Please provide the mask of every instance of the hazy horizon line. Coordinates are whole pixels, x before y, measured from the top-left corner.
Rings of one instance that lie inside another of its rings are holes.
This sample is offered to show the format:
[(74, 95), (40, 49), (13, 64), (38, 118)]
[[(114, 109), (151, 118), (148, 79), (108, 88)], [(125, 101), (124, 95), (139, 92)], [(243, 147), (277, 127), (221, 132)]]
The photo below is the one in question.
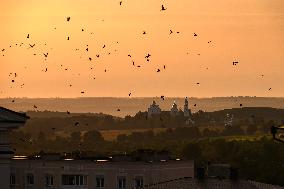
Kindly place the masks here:
[[(133, 97), (121, 96), (90, 96), (82, 97), (76, 96), (78, 97), (0, 97), (0, 99), (73, 99), (92, 98), (119, 98), (130, 99), (149, 98), (161, 98), (161, 96), (137, 96)], [(186, 98), (184, 97), (190, 98), (194, 98), (198, 99), (205, 98), (284, 98), (284, 96), (269, 96), (271, 97), (265, 96), (206, 96), (202, 97), (188, 96), (164, 96), (164, 98)]]

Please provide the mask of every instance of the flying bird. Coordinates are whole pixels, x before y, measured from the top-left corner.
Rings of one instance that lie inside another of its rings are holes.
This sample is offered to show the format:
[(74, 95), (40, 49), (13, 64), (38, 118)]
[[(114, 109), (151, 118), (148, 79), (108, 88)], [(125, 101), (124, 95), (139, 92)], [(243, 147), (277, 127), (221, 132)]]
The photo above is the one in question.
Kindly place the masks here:
[(120, 7), (122, 5), (122, 1), (120, 1), (119, 3)]
[(194, 33), (194, 36), (197, 37), (197, 35), (198, 34)]
[(148, 57), (149, 59), (151, 55), (149, 53), (144, 57), (148, 59)]
[(160, 72), (160, 69), (157, 69), (157, 72)]
[(143, 35), (147, 34), (146, 33), (146, 31), (143, 31)]
[(165, 11), (167, 8), (164, 7), (164, 5), (161, 5), (161, 11)]
[(163, 94), (161, 97), (162, 100), (165, 100), (165, 96)]
[(67, 21), (69, 22), (71, 18), (69, 17), (67, 17)]
[(27, 37), (29, 40), (30, 35), (28, 33)]
[(32, 49), (35, 45), (36, 44), (30, 45), (32, 44), (29, 44)]

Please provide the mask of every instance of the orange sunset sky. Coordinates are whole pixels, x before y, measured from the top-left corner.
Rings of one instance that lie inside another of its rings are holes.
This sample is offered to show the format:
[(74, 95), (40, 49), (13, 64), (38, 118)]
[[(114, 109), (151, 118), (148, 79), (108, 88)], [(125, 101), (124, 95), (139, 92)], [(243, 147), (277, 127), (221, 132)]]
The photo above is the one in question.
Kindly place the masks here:
[[(118, 0), (13, 0), (5, 1), (1, 0), (0, 8), (0, 97), (71, 97), (112, 96), (127, 97), (131, 91), (133, 97), (154, 96), (189, 96), (200, 97), (223, 96), (284, 96), (284, 0), (137, 0), (123, 0), (121, 7)], [(144, 58), (148, 53), (152, 55), (149, 62)], [(232, 65), (233, 60), (239, 62), (236, 66)], [(161, 11), (161, 5), (166, 7), (166, 11)], [(71, 17), (70, 22), (65, 18)], [(31, 49), (30, 44), (35, 46)], [(43, 55), (48, 53), (47, 58)]]

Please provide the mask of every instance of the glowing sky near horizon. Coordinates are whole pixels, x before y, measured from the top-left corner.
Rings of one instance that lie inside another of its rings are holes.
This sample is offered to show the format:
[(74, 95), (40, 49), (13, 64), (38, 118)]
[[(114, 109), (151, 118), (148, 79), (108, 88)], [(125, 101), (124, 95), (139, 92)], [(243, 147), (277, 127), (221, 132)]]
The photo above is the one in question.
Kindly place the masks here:
[[(0, 97), (67, 97), (112, 96), (127, 97), (130, 92), (134, 96), (192, 96), (199, 97), (222, 96), (284, 96), (284, 73), (284, 0), (181, 0), (177, 1), (173, 0), (124, 0), (121, 7), (118, 0), (50, 0), (46, 1), (38, 0), (10, 0), (0, 2)], [(144, 58), (147, 53), (152, 55), (148, 63)], [(162, 4), (166, 7), (167, 11), (160, 11)], [(17, 77), (9, 76), (9, 73), (17, 73)], [(232, 61), (238, 61), (239, 65), (233, 66)], [(29, 48), (29, 44), (35, 44), (35, 48)], [(68, 16), (72, 17), (70, 21), (65, 21)], [(45, 61), (44, 53), (49, 53)], [(194, 38), (193, 33), (199, 35)], [(169, 35), (171, 29), (174, 33)], [(162, 70), (157, 74), (157, 69)], [(131, 65), (134, 60), (135, 66)], [(48, 71), (44, 72), (47, 67)]]

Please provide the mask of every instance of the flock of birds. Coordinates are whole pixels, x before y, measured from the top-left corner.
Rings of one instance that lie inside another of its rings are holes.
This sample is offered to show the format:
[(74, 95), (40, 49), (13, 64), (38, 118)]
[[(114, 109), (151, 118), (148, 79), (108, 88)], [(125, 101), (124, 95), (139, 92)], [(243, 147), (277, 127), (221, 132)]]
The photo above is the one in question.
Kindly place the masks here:
[[(12, 77), (11, 82), (14, 84), (18, 75), (17, 73), (9, 73), (9, 77)], [(150, 62), (152, 56), (150, 53), (146, 53), (144, 58), (146, 62)], [(34, 43), (28, 43), (28, 49), (33, 48), (35, 48), (36, 44)], [(158, 73), (162, 71), (162, 70), (166, 70), (166, 65), (163, 65), (163, 69), (159, 68), (155, 71)], [(169, 30), (169, 35), (171, 35), (175, 33), (179, 34), (180, 32), (179, 31), (175, 32), (173, 30)], [(49, 54), (48, 52), (42, 54), (45, 60), (48, 58)], [(165, 11), (168, 9), (163, 5), (161, 5), (160, 11)], [(139, 69), (142, 65), (136, 65), (134, 60), (132, 60), (132, 65), (138, 67)], [(232, 62), (233, 66), (237, 66), (239, 63), (238, 61), (234, 61)], [(3, 48), (1, 51), (2, 52), (2, 56), (5, 56), (4, 52), (8, 49)], [(66, 19), (67, 22), (71, 22), (71, 17), (68, 16)], [(27, 34), (26, 38), (29, 39), (33, 36), (31, 34)], [(198, 37), (198, 33), (192, 33), (193, 37)], [(165, 101), (165, 96), (161, 94), (160, 98)], [(24, 43), (19, 43), (21, 44), (15, 44), (16, 46), (20, 46), (20, 47), (24, 45)], [(147, 31), (142, 31), (142, 35), (147, 35)], [(87, 44), (85, 50), (87, 52), (89, 51), (89, 47)], [(42, 70), (44, 72), (48, 72), (48, 68), (47, 67)], [(92, 57), (88, 57), (89, 62), (90, 61), (94, 61)], [(71, 36), (67, 36), (67, 41), (71, 40)], [(95, 54), (96, 58), (100, 58), (100, 54)], [(132, 93), (130, 91), (127, 96), (131, 97)], [(121, 6), (123, 5), (123, 1), (120, 1), (119, 4)], [(33, 107), (35, 109), (39, 108), (35, 104)], [(106, 47), (105, 43), (102, 47), (104, 50)], [(131, 54), (126, 55), (130, 58), (132, 58)], [(75, 126), (77, 126), (80, 124), (76, 121)], [(25, 84), (21, 84), (20, 87), (24, 87)], [(85, 94), (85, 91), (81, 91), (81, 94)], [(81, 31), (83, 32), (85, 31), (82, 27)], [(79, 51), (80, 49), (78, 48), (74, 51)], [(68, 71), (68, 68), (64, 68), (64, 70)], [(196, 85), (200, 85), (199, 81), (198, 83), (197, 81)], [(119, 107), (116, 111), (121, 111)], [(72, 84), (69, 84), (69, 87), (72, 87)], [(33, 55), (35, 56), (38, 54), (34, 53)], [(103, 72), (107, 72), (106, 68)], [(13, 104), (16, 100), (12, 100)], [(244, 105), (240, 104), (240, 108)], [(208, 41), (209, 44), (213, 41)], [(112, 54), (109, 51), (108, 55)], [(68, 115), (69, 114), (71, 112), (67, 111)], [(270, 87), (268, 91), (272, 90)], [(92, 31), (91, 34), (95, 34)], [(119, 44), (119, 41), (115, 43)], [(63, 64), (59, 66), (63, 67)], [(94, 76), (93, 79), (97, 79)], [(54, 29), (56, 30), (56, 26)], [(43, 45), (47, 45), (46, 43)], [(264, 77), (264, 75), (261, 76)], [(196, 104), (193, 105), (196, 106)], [(10, 48), (12, 47), (11, 45)], [(196, 54), (199, 55), (201, 54)]]

